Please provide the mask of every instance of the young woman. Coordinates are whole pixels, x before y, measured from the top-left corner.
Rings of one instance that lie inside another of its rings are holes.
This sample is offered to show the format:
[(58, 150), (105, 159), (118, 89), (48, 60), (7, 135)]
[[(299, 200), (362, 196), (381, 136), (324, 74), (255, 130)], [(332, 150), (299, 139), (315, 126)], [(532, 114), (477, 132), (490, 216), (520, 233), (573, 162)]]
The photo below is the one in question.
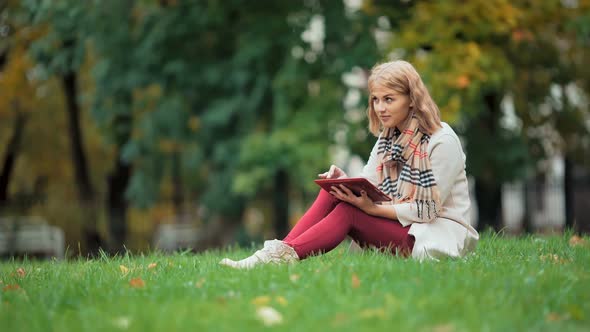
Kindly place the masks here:
[[(395, 254), (417, 258), (461, 257), (474, 249), (479, 237), (469, 222), (470, 201), (465, 170), (465, 157), (458, 137), (446, 123), (441, 122), (438, 108), (413, 66), (406, 61), (393, 61), (377, 65), (372, 69), (368, 81), (369, 96), (368, 115), (370, 130), (378, 139), (360, 176), (369, 180), (392, 198), (391, 203), (376, 204), (363, 192), (358, 197), (344, 186), (335, 187), (329, 192), (321, 190), (316, 200), (287, 236), (282, 240), (265, 241), (264, 248), (245, 259), (236, 261), (226, 258), (219, 263), (236, 268), (250, 268), (262, 263), (294, 262), (312, 255), (330, 251), (349, 236), (362, 247), (372, 246)], [(347, 178), (346, 173), (333, 164), (327, 172), (319, 174), (320, 178)]]

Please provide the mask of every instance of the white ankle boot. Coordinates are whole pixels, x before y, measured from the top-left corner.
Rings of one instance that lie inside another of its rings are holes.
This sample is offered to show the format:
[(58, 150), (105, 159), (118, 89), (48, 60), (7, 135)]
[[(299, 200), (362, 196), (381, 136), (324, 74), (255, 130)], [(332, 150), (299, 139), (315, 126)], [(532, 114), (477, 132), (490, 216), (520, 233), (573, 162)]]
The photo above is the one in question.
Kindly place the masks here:
[(294, 249), (286, 244), (282, 241), (276, 239), (274, 240), (269, 240), (264, 242), (264, 248), (257, 251), (249, 257), (239, 261), (235, 261), (225, 257), (220, 263), (220, 264), (239, 269), (249, 269), (259, 264), (274, 263), (291, 263), (299, 260), (298, 256)]

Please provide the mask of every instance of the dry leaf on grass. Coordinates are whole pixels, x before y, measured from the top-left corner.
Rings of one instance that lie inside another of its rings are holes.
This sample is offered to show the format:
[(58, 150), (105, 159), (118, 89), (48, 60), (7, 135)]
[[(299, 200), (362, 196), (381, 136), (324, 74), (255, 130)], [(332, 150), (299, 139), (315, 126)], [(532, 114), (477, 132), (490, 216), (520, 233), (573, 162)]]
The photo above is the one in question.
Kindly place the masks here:
[(376, 318), (383, 319), (385, 318), (386, 314), (385, 310), (382, 308), (369, 308), (363, 310), (359, 312), (359, 317), (366, 319), (372, 319)]
[(356, 288), (360, 287), (361, 283), (361, 282), (356, 273), (353, 273), (351, 278), (351, 282), (352, 288)]
[(153, 269), (157, 267), (157, 263), (151, 263), (148, 265), (148, 269)]
[(542, 261), (547, 262), (558, 264), (562, 263), (566, 263), (570, 261), (569, 260), (559, 256), (556, 254), (548, 254), (544, 255), (541, 255), (540, 258)]
[(116, 318), (113, 320), (113, 325), (120, 329), (126, 330), (130, 326), (131, 320), (129, 317), (125, 316), (121, 316)]
[(545, 320), (549, 322), (554, 322), (559, 321), (563, 319), (563, 317), (557, 313), (553, 312), (550, 312), (550, 313), (546, 315)]
[(280, 324), (283, 322), (283, 318), (281, 314), (275, 309), (271, 307), (265, 306), (257, 308), (256, 313), (258, 319), (262, 321), (262, 323), (266, 326), (271, 326), (275, 325)]
[(288, 302), (283, 296), (276, 296), (275, 299), (276, 302), (283, 306), (287, 306)]
[(298, 274), (293, 274), (289, 276), (290, 281), (294, 283), (298, 281), (300, 277)]
[(455, 326), (452, 324), (441, 324), (443, 325), (438, 325), (433, 327), (432, 331), (435, 332), (452, 332), (456, 330)]
[(340, 326), (346, 323), (348, 320), (349, 315), (339, 312), (338, 314), (337, 312), (332, 321), (332, 326)]
[(256, 306), (263, 306), (268, 304), (271, 300), (270, 296), (259, 296), (251, 300), (251, 303), (255, 305)]
[(21, 289), (19, 288), (21, 287), (17, 284), (7, 284), (7, 285), (3, 287), (3, 291), (13, 291)]
[(25, 272), (24, 268), (20, 267), (16, 270), (17, 275), (22, 278), (26, 276), (26, 272)]
[(570, 304), (565, 307), (565, 312), (560, 313), (556, 312), (549, 312), (545, 317), (545, 321), (550, 322), (557, 322), (565, 320), (575, 320), (580, 321), (585, 320), (585, 311), (578, 305), (574, 304)]
[(145, 287), (145, 283), (141, 278), (137, 277), (138, 278), (132, 278), (129, 283), (130, 286), (134, 288), (143, 288)]
[(123, 265), (120, 265), (119, 268), (122, 274), (125, 275), (129, 273), (129, 268)]
[(204, 285), (205, 281), (204, 277), (203, 279), (202, 277), (199, 281), (195, 282), (195, 287), (200, 288)]
[(588, 245), (587, 241), (583, 238), (577, 235), (573, 235), (569, 240), (569, 245), (573, 247), (577, 246), (581, 246), (583, 247)]

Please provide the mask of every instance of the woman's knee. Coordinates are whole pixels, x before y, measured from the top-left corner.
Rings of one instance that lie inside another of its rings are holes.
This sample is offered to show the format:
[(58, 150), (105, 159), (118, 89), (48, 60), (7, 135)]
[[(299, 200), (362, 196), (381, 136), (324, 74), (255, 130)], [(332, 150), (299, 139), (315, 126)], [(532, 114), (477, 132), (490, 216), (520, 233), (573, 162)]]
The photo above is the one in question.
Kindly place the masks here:
[(356, 215), (364, 213), (363, 211), (353, 205), (350, 204), (345, 202), (339, 202), (334, 209), (334, 212), (349, 216)]

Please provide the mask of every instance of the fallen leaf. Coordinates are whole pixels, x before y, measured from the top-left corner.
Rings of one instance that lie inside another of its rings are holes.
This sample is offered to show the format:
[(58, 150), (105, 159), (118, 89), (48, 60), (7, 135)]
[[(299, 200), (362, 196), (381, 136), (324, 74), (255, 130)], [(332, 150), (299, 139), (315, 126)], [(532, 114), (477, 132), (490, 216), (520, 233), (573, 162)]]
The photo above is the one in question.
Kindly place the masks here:
[(145, 287), (145, 283), (141, 278), (137, 277), (138, 278), (132, 278), (129, 283), (130, 286), (134, 288), (143, 288)]
[(393, 295), (389, 293), (386, 293), (384, 296), (385, 307), (386, 307), (391, 310), (392, 309), (396, 309), (396, 310), (401, 307), (402, 303), (400, 300)]
[(7, 285), (3, 287), (3, 291), (13, 291), (21, 289), (19, 288), (21, 287), (17, 284), (7, 284)]
[(563, 318), (559, 314), (554, 312), (550, 312), (550, 313), (546, 315), (545, 320), (549, 322), (553, 322), (562, 320)]
[(335, 326), (340, 326), (344, 324), (347, 320), (349, 315), (348, 315), (344, 313), (337, 313), (334, 317), (332, 321), (332, 325)]
[(283, 306), (287, 306), (288, 302), (283, 296), (278, 296), (276, 297), (275, 298), (276, 302)]
[(361, 282), (356, 273), (353, 273), (351, 279), (351, 283), (353, 288), (357, 288), (360, 287), (361, 283)]
[(435, 332), (451, 332), (456, 330), (454, 325), (452, 324), (441, 324), (443, 325), (438, 325), (433, 327), (432, 331)]
[(129, 269), (130, 268), (125, 267), (127, 266), (121, 265), (119, 267), (122, 274), (126, 275), (127, 273), (128, 275)]
[(573, 247), (578, 246), (585, 246), (588, 244), (586, 240), (583, 238), (577, 235), (573, 235), (569, 240), (569, 245)]
[(298, 281), (300, 277), (298, 274), (293, 274), (289, 276), (290, 281), (294, 283)]
[(130, 327), (131, 320), (129, 317), (125, 316), (122, 316), (118, 317), (113, 320), (113, 325), (114, 325), (120, 329), (128, 329), (129, 325)]
[(382, 308), (368, 308), (370, 309), (365, 309), (359, 312), (359, 316), (362, 318), (367, 319), (379, 318), (381, 319), (385, 318), (386, 313), (384, 309)]
[(257, 316), (262, 322), (265, 326), (271, 326), (275, 325), (280, 324), (283, 322), (283, 318), (281, 314), (275, 309), (271, 307), (263, 306), (265, 307), (259, 307), (256, 311)]
[(19, 267), (16, 271), (17, 275), (22, 278), (26, 276), (26, 274), (25, 270), (21, 267)]
[(205, 280), (206, 279), (202, 278), (200, 280), (195, 283), (195, 287), (200, 288), (202, 287), (205, 282)]
[(157, 267), (157, 263), (151, 263), (148, 265), (148, 269), (153, 269)]
[(568, 262), (570, 260), (561, 257), (556, 254), (545, 254), (547, 255), (542, 255), (540, 256), (541, 260), (545, 262), (549, 262), (557, 264), (564, 263)]
[(269, 302), (270, 304), (271, 298), (268, 296), (259, 296), (253, 299), (252, 299), (251, 303), (257, 306), (263, 306), (268, 304)]

